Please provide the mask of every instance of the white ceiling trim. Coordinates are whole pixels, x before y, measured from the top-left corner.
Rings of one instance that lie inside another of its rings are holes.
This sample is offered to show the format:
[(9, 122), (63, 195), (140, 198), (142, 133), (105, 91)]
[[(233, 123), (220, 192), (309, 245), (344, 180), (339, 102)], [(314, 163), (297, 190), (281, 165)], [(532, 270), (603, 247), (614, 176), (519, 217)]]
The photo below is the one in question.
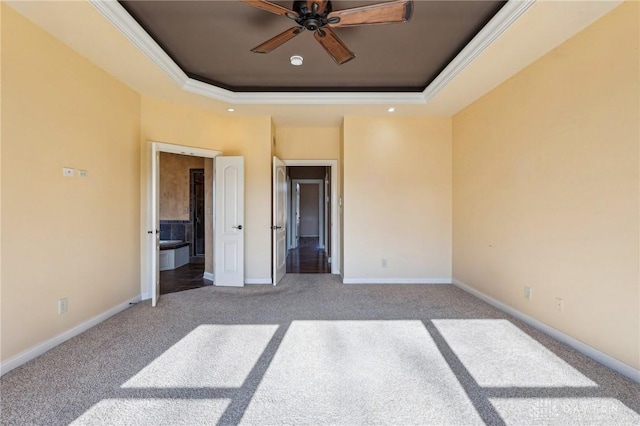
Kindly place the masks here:
[(104, 17), (136, 46), (141, 51), (146, 55), (173, 80), (182, 88), (189, 78), (184, 72), (155, 41), (128, 13), (116, 0), (88, 0), (90, 4), (98, 10)]
[(510, 0), (438, 76), (423, 92), (302, 92), (234, 92), (190, 78), (128, 13), (116, 0), (89, 0), (90, 4), (95, 8), (116, 28), (147, 56), (181, 88), (186, 91), (231, 104), (259, 105), (270, 104), (340, 105), (409, 104), (417, 105), (425, 104), (443, 89), (469, 64), (531, 7), (537, 0)]
[(401, 93), (353, 92), (252, 92), (234, 92), (190, 78), (182, 87), (186, 91), (233, 104), (287, 104), (308, 105), (355, 104), (359, 105), (374, 104), (386, 104), (390, 103), (401, 104), (425, 104), (425, 99), (423, 93)]
[(428, 101), (436, 95), (482, 52), (488, 47), (527, 11), (537, 0), (511, 0), (499, 10), (499, 12), (478, 33), (431, 83), (423, 92), (424, 100)]

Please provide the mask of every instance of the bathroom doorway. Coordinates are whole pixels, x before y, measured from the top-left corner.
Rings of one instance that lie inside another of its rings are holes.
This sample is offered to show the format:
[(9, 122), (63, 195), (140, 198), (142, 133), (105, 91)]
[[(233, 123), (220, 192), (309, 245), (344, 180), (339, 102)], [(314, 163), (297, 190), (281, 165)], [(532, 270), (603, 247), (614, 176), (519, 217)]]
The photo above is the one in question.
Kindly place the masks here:
[(187, 290), (213, 284), (211, 280), (205, 278), (207, 247), (207, 222), (212, 222), (212, 218), (207, 217), (207, 213), (211, 214), (213, 203), (211, 190), (206, 189), (207, 184), (212, 185), (213, 159), (167, 152), (161, 152), (159, 160), (159, 197), (160, 243), (159, 261), (160, 277), (160, 294), (164, 294)]

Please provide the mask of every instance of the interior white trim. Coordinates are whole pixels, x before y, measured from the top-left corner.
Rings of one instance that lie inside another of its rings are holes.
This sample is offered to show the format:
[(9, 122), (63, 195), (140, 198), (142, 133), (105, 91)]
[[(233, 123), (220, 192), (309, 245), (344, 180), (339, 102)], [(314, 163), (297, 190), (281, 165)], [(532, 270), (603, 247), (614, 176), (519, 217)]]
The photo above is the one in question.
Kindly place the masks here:
[(214, 280), (214, 274), (209, 272), (204, 272), (203, 275), (203, 279), (205, 279), (213, 282)]
[(248, 280), (246, 277), (244, 283), (247, 285), (258, 285), (267, 284), (272, 285), (273, 282), (271, 277), (267, 278), (249, 278)]
[(136, 296), (74, 327), (48, 340), (30, 348), (5, 361), (0, 364), (0, 375), (3, 375), (12, 370), (32, 360), (64, 342), (91, 328), (112, 316), (128, 308), (141, 300), (140, 296)]
[(455, 286), (477, 297), (495, 307), (511, 315), (559, 341), (564, 343), (605, 366), (612, 369), (636, 382), (640, 383), (640, 370), (635, 368), (592, 347), (530, 316), (525, 314), (514, 308), (497, 300), (454, 278), (452, 281)]
[(343, 278), (343, 283), (346, 284), (424, 284), (428, 285), (435, 284), (451, 284), (453, 279), (444, 277), (442, 278)]
[(234, 92), (189, 78), (177, 65), (126, 11), (116, 0), (88, 0), (92, 5), (115, 27), (172, 79), (183, 90), (231, 104), (299, 104), (314, 105), (337, 104), (363, 105), (372, 104), (425, 104), (440, 91), (476, 57), (482, 52), (534, 4), (536, 0), (509, 0), (493, 18), (451, 62), (443, 71), (422, 93), (351, 92)]
[(340, 274), (340, 247), (339, 240), (340, 230), (339, 204), (338, 189), (339, 185), (338, 178), (338, 160), (332, 160), (323, 159), (315, 160), (294, 160), (282, 160), (286, 166), (327, 166), (331, 168), (331, 210), (330, 217), (324, 219), (329, 221), (331, 237), (331, 257), (336, 261), (331, 263), (331, 274)]
[(161, 152), (177, 154), (182, 155), (187, 155), (206, 158), (213, 158), (217, 156), (222, 154), (222, 151), (218, 151), (207, 149), (186, 146), (168, 143), (160, 142), (152, 142), (155, 143), (158, 151)]

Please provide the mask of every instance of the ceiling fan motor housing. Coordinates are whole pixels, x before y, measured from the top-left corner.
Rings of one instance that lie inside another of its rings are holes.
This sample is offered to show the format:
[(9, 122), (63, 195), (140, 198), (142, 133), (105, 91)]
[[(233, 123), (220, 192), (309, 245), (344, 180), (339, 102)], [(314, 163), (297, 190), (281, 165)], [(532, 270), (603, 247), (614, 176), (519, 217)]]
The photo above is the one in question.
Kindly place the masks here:
[(332, 10), (331, 1), (327, 1), (323, 12), (318, 14), (318, 3), (313, 3), (312, 9), (309, 8), (306, 0), (295, 0), (293, 4), (293, 10), (299, 14), (299, 18), (294, 19), (298, 24), (310, 31), (316, 31), (329, 23), (327, 16)]

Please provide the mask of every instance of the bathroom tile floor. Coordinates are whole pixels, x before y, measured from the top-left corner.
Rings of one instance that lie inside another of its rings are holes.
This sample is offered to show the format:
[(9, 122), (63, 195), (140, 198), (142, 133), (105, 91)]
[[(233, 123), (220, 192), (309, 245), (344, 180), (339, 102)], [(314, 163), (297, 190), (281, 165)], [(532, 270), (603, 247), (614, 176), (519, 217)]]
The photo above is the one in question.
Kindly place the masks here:
[(204, 268), (204, 264), (200, 264), (190, 263), (174, 270), (164, 271), (160, 271), (160, 293), (164, 294), (182, 291), (202, 287), (208, 285), (212, 285), (212, 282), (203, 278)]

